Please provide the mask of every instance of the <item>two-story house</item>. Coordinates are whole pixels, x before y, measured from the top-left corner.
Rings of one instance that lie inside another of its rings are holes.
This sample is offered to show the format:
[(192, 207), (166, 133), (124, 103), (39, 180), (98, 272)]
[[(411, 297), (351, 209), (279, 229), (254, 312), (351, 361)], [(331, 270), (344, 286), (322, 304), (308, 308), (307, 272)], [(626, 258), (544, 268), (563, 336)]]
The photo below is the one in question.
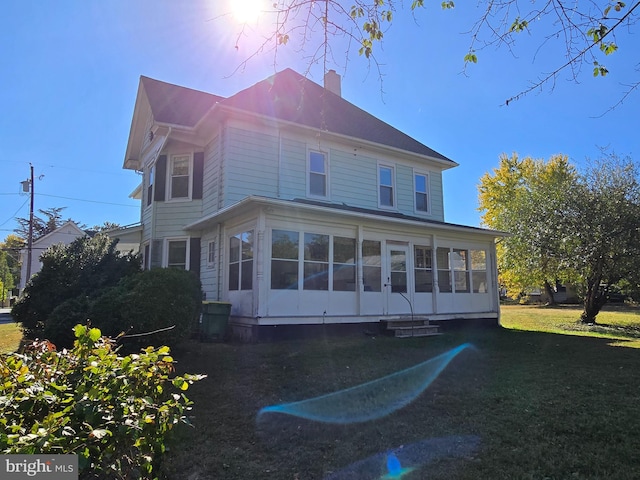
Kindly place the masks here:
[(166, 267), (190, 269), (200, 275), (206, 299), (232, 302), (231, 323), (235, 334), (254, 339), (275, 326), (374, 322), (413, 313), (434, 320), (470, 319), (499, 321), (495, 242), (498, 232), (444, 222), (442, 173), (458, 164), (345, 100), (340, 96), (340, 78), (333, 70), (326, 75), (324, 88), (288, 68), (228, 98), (141, 77), (123, 168), (142, 172), (141, 247), (145, 268)]

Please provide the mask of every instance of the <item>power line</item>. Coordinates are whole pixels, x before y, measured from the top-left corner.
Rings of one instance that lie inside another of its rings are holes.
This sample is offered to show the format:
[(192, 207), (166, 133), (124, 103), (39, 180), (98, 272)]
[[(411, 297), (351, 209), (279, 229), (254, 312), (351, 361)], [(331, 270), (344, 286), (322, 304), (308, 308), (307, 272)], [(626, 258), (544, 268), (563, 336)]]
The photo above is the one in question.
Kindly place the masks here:
[(42, 196), (69, 200), (85, 202), (92, 203), (102, 204), (118, 206), (132, 207), (136, 208), (140, 208), (140, 205), (123, 204), (110, 202), (106, 202), (93, 200), (82, 199), (60, 196), (40, 193), (36, 193), (37, 196)]
[[(106, 202), (94, 200), (83, 199), (67, 197), (48, 194), (40, 193), (35, 193), (36, 196), (40, 196), (57, 198), (70, 200), (83, 202), (103, 204), (118, 206), (122, 206), (139, 208), (139, 205), (124, 204), (111, 202)], [(22, 194), (16, 193), (0, 193), (0, 195), (20, 195)]]
[(7, 223), (15, 218), (15, 217), (18, 213), (26, 204), (29, 200), (28, 197), (27, 199), (12, 216), (1, 224), (0, 225), (1, 226), (5, 225)]

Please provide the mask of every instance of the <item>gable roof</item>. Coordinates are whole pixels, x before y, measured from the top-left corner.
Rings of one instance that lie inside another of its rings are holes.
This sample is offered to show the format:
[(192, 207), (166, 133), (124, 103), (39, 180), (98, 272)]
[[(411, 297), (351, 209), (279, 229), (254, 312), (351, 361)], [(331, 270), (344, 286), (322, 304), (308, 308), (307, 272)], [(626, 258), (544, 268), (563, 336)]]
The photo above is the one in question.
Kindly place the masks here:
[(341, 135), (352, 137), (449, 162), (455, 165), (453, 161), (356, 106), (339, 96), (290, 69), (286, 69), (224, 100), (221, 105), (228, 106), (295, 123)]
[(234, 109), (293, 123), (343, 136), (347, 136), (425, 156), (449, 163), (453, 166), (458, 165), (450, 159), (363, 110), (321, 86), (290, 69), (286, 69), (227, 98), (163, 82), (142, 76), (141, 80), (155, 120), (163, 123), (193, 127), (214, 107)]
[(147, 77), (141, 76), (140, 80), (143, 86), (155, 120), (159, 122), (192, 127), (218, 102), (224, 99), (223, 97), (196, 90), (167, 83)]

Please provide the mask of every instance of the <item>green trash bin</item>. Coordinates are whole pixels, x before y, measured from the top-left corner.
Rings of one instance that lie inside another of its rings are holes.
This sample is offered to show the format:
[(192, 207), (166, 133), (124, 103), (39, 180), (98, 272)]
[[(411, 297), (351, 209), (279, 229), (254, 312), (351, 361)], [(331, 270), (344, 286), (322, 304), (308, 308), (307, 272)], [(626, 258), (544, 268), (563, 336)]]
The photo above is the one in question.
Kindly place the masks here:
[(216, 301), (202, 301), (201, 330), (201, 339), (205, 341), (212, 341), (214, 340), (221, 341), (225, 339), (232, 303)]

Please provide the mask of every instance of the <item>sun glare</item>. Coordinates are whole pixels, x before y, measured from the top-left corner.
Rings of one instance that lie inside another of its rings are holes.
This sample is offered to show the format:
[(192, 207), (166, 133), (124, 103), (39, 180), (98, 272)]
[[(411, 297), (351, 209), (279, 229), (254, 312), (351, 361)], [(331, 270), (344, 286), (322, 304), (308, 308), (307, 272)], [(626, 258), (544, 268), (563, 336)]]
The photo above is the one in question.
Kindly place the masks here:
[(230, 3), (234, 18), (240, 23), (253, 23), (257, 21), (263, 8), (264, 0), (231, 0)]

